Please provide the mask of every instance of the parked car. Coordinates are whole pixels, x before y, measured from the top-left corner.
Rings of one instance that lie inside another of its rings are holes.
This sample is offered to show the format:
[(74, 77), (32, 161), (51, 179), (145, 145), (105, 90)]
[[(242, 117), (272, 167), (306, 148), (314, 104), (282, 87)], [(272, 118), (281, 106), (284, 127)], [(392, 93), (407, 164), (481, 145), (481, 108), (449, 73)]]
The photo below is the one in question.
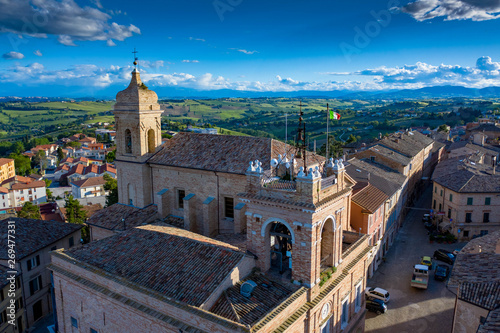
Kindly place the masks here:
[(432, 261), (431, 257), (427, 256), (423, 256), (421, 260), (421, 264), (424, 265), (428, 266), (431, 270), (432, 266)]
[(373, 287), (367, 287), (365, 293), (368, 299), (370, 297), (375, 298), (381, 300), (385, 303), (389, 302), (390, 296), (388, 291), (381, 288)]
[(370, 297), (366, 301), (366, 309), (370, 311), (375, 312), (380, 315), (381, 314), (386, 312), (387, 310), (387, 306), (382, 300)]
[(451, 265), (453, 265), (455, 260), (455, 256), (449, 251), (443, 249), (439, 249), (434, 252), (433, 258), (437, 260), (442, 261)]
[(445, 265), (437, 265), (435, 270), (434, 279), (440, 281), (444, 281), (448, 277), (450, 269), (449, 270), (449, 266)]
[(423, 222), (430, 222), (431, 219), (430, 214), (424, 214), (423, 218), (422, 219)]

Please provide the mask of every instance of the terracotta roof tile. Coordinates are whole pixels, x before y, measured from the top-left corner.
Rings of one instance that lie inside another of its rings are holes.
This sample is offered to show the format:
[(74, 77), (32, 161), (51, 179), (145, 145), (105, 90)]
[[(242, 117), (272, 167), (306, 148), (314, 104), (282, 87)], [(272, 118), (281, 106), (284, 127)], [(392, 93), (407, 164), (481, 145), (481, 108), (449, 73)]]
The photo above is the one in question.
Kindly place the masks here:
[[(384, 204), (389, 197), (383, 192), (374, 186), (369, 183), (368, 184), (355, 193), (352, 197), (352, 201), (363, 208), (373, 214), (380, 206)], [(353, 188), (356, 190), (356, 187)]]
[(145, 224), (150, 223), (157, 219), (158, 217), (157, 207), (153, 204), (143, 208), (139, 208), (118, 203), (101, 210), (95, 213), (87, 222), (90, 225), (111, 230), (125, 230)]
[(0, 259), (7, 259), (7, 245), (8, 241), (7, 239), (8, 221), (14, 221), (16, 226), (16, 251), (17, 261), (37, 251), (42, 249), (67, 236), (77, 231), (83, 227), (83, 225), (52, 221), (47, 221), (32, 219), (16, 218), (4, 219), (0, 224), (0, 252)]
[(34, 181), (26, 184), (24, 183), (17, 183), (12, 185), (11, 188), (14, 190), (26, 189), (35, 188), (46, 187), (46, 183), (43, 181)]
[[(187, 304), (200, 307), (220, 285), (244, 257), (244, 253), (232, 249), (209, 238), (184, 230), (160, 223), (135, 228), (65, 252), (69, 256), (103, 270)], [(187, 254), (190, 260), (185, 260)]]
[(491, 312), (488, 315), (484, 324), (480, 325), (477, 331), (477, 333), (495, 333), (500, 332), (500, 308), (497, 309)]
[(467, 282), (461, 283), (458, 292), (458, 298), (486, 309), (491, 310), (495, 309), (500, 307), (500, 281), (495, 281), (493, 282), (485, 282), (481, 283)]
[(0, 158), (0, 166), (2, 166), (6, 164), (14, 161), (13, 159), (5, 158)]
[[(295, 152), (295, 148), (273, 139), (257, 137), (202, 134), (181, 132), (163, 144), (161, 150), (148, 161), (149, 163), (187, 168), (201, 169), (222, 172), (241, 174), (245, 174), (250, 161), (259, 160), (265, 170), (269, 169), (271, 160), (288, 152), (288, 156)], [(310, 166), (325, 160), (324, 157), (308, 152), (307, 156)]]
[(91, 187), (95, 186), (104, 185), (106, 182), (103, 177), (92, 177), (90, 178), (84, 179), (71, 182), (71, 184), (81, 188), (86, 187)]

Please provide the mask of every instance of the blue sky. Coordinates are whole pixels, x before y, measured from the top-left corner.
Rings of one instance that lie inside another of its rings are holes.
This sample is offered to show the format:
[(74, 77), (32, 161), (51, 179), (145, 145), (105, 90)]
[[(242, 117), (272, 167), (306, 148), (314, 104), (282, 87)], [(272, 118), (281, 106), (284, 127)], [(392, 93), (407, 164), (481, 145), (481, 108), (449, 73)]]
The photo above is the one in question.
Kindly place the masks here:
[(310, 1), (212, 0), (117, 1), (113, 0), (0, 0), (0, 95), (57, 95), (56, 87), (63, 86), (76, 95), (98, 95), (126, 84), (132, 67), (134, 46), (138, 49), (143, 79), (152, 87), (186, 88), (200, 91), (222, 89), (264, 92), (314, 90), (383, 90), (445, 85), (457, 85), (472, 87), (500, 86), (500, 58), (499, 27), (500, 1), (493, 0), (339, 1), (314, 0)]

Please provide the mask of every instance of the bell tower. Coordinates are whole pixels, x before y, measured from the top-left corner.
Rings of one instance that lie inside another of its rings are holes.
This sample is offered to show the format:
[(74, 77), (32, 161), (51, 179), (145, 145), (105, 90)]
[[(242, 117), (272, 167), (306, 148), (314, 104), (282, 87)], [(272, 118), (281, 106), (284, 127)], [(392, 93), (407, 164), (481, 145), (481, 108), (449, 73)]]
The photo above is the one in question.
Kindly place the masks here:
[(116, 163), (118, 178), (119, 202), (139, 207), (143, 207), (153, 202), (151, 191), (152, 187), (150, 169), (146, 162), (156, 151), (161, 144), (161, 111), (156, 93), (148, 88), (141, 80), (140, 74), (137, 68), (137, 57), (134, 62), (135, 68), (132, 73), (130, 84), (125, 90), (118, 92), (114, 109), (116, 133)]

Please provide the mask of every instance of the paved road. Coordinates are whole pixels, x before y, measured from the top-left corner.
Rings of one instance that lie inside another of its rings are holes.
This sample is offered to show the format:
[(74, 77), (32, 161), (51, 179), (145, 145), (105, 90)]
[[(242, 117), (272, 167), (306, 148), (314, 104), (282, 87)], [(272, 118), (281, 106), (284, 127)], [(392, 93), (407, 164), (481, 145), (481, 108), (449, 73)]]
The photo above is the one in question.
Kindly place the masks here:
[[(391, 298), (388, 304), (388, 310), (385, 314), (379, 315), (367, 311), (365, 331), (377, 333), (442, 333), (451, 332), (455, 295), (446, 288), (446, 283), (434, 280), (434, 270), (430, 271), (430, 276), (428, 289), (417, 289), (410, 286), (413, 268), (413, 264), (419, 263), (420, 258), (425, 255), (432, 256), (434, 251), (439, 248), (450, 250), (463, 247), (465, 244), (430, 244), (427, 233), (421, 220), (425, 210), (411, 210), (406, 219), (403, 226), (386, 256), (386, 262), (382, 264), (372, 278), (368, 280), (367, 285), (371, 287), (375, 286), (383, 288), (390, 292)], [(416, 205), (417, 208), (429, 208), (431, 200), (431, 187), (429, 187)]]

